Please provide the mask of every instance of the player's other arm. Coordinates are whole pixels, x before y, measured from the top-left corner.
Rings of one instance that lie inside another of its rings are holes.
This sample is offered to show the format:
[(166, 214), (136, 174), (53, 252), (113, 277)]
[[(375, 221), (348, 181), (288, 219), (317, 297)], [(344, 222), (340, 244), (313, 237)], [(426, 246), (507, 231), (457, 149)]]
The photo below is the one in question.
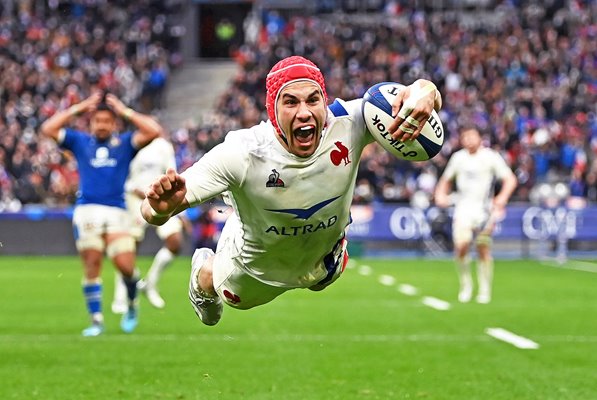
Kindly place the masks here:
[(117, 97), (110, 93), (106, 95), (106, 103), (113, 109), (115, 113), (133, 124), (137, 128), (132, 139), (134, 144), (137, 148), (141, 148), (147, 145), (154, 139), (163, 134), (163, 128), (156, 119), (151, 116), (138, 112), (127, 106)]
[(449, 180), (444, 176), (442, 176), (437, 183), (436, 188), (434, 194), (435, 203), (438, 207), (442, 208), (446, 208), (450, 206), (449, 194), (450, 194), (452, 185), (451, 180)]
[(497, 208), (501, 209), (505, 207), (509, 200), (512, 194), (517, 187), (518, 181), (515, 175), (510, 171), (502, 180), (501, 188), (498, 194), (494, 197), (493, 202), (494, 209)]
[(96, 92), (84, 100), (71, 106), (63, 111), (59, 111), (49, 118), (41, 125), (40, 130), (43, 135), (58, 141), (61, 129), (62, 129), (69, 123), (71, 119), (85, 113), (94, 111), (101, 100), (102, 96), (101, 92)]
[(189, 207), (189, 203), (185, 198), (187, 191), (185, 179), (173, 169), (169, 168), (166, 173), (157, 178), (150, 186), (145, 194), (146, 196), (141, 205), (141, 212), (144, 219), (149, 223), (155, 225), (162, 225), (173, 215), (177, 214)]

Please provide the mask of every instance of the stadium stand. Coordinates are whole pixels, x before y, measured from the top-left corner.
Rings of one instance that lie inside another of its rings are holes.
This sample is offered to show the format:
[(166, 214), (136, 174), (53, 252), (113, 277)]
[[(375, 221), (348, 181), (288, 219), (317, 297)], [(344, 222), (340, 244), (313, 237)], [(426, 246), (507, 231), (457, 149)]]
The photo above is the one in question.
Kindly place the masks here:
[(450, 153), (458, 146), (456, 133), (463, 124), (474, 123), (482, 129), (486, 141), (503, 154), (519, 178), (520, 185), (513, 199), (520, 201), (534, 200), (539, 184), (564, 182), (570, 195), (592, 202), (597, 200), (596, 175), (597, 133), (595, 115), (595, 37), (594, 10), (589, 2), (554, 2), (544, 5), (529, 1), (507, 2), (484, 2), (487, 9), (431, 10), (424, 13), (405, 6), (406, 2), (382, 2), (381, 12), (366, 14), (335, 13), (322, 16), (298, 16), (290, 14), (285, 18), (277, 11), (263, 12), (260, 33), (253, 42), (246, 43), (235, 55), (241, 70), (217, 107), (221, 114), (211, 118), (213, 122), (196, 128), (192, 135), (199, 151), (218, 141), (229, 128), (246, 126), (265, 116), (263, 82), (269, 66), (278, 59), (292, 53), (305, 55), (324, 67), (330, 97), (352, 98), (362, 96), (369, 85), (381, 81), (395, 81), (407, 84), (422, 76), (437, 82), (444, 97), (444, 109), (441, 116), (449, 136), (442, 153), (430, 162), (416, 164), (399, 161), (373, 146), (363, 160), (359, 182), (355, 196), (362, 202), (407, 202), (414, 199), (428, 205), (431, 190)]
[(41, 139), (38, 133), (39, 126), (48, 116), (87, 96), (94, 87), (116, 93), (127, 103), (144, 112), (157, 112), (164, 107), (163, 96), (171, 69), (179, 66), (182, 60), (177, 50), (178, 39), (173, 33), (169, 17), (177, 11), (178, 2), (144, 1), (98, 1), (56, 1), (52, 2), (2, 1), (0, 15), (0, 210), (16, 211), (26, 204), (43, 204), (55, 206), (72, 204), (78, 183), (78, 177), (71, 158), (59, 154), (54, 145)]
[[(589, 203), (597, 202), (597, 126), (595, 116), (596, 83), (595, 79), (596, 43), (595, 6), (592, 1), (509, 1), (482, 1), (480, 6), (454, 8), (449, 1), (431, 2), (442, 6), (418, 11), (407, 1), (375, 1), (363, 9), (348, 1), (346, 12), (338, 12), (332, 1), (316, 2), (326, 14), (297, 16), (291, 12), (261, 8), (261, 14), (251, 13), (246, 22), (246, 43), (233, 53), (239, 70), (214, 107), (172, 129), (179, 169), (184, 169), (221, 140), (227, 131), (251, 125), (265, 117), (264, 77), (272, 63), (291, 53), (306, 55), (324, 68), (330, 99), (360, 97), (372, 83), (388, 80), (409, 83), (422, 76), (437, 82), (445, 100), (441, 116), (449, 136), (441, 154), (428, 163), (408, 163), (397, 160), (373, 145), (368, 149), (363, 160), (355, 195), (357, 203), (394, 203), (415, 201), (420, 207), (428, 204), (435, 183), (450, 153), (456, 149), (458, 127), (471, 122), (480, 127), (486, 140), (504, 155), (521, 182), (513, 200), (534, 201), (546, 191), (544, 184), (564, 184), (564, 194)], [(57, 153), (52, 145), (39, 139), (36, 128), (50, 114), (87, 94), (95, 86), (118, 92), (143, 111), (160, 113), (171, 70), (181, 64), (177, 37), (170, 36), (171, 13), (180, 12), (178, 2), (144, 1), (138, 2), (115, 1), (53, 2), (39, 10), (30, 2), (20, 2), (12, 10), (3, 6), (0, 22), (0, 210), (17, 210), (26, 204), (67, 205), (73, 201), (78, 179), (72, 160)]]

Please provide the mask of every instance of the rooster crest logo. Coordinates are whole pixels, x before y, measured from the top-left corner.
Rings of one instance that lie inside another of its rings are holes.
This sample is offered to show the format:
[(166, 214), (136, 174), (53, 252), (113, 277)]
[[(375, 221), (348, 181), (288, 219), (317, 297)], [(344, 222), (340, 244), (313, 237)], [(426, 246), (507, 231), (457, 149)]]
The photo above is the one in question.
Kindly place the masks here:
[(339, 141), (336, 141), (335, 144), (338, 149), (334, 150), (330, 153), (330, 159), (334, 165), (339, 166), (343, 160), (344, 165), (348, 165), (351, 161), (349, 158), (349, 149)]
[(272, 174), (269, 175), (268, 180), (266, 183), (266, 187), (284, 187), (284, 182), (279, 178), (280, 174), (275, 170), (277, 169), (272, 169)]

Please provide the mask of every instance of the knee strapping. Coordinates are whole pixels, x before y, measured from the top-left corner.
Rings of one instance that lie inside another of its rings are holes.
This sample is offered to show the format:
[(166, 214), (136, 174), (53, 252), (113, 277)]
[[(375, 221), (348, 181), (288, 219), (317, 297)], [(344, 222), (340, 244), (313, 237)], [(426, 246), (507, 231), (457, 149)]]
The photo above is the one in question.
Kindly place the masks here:
[(100, 235), (94, 235), (92, 236), (87, 236), (80, 238), (76, 240), (76, 247), (78, 251), (89, 250), (93, 250), (104, 251), (104, 243)]
[(493, 240), (490, 234), (480, 233), (476, 238), (476, 244), (479, 245), (484, 245), (489, 246), (492, 244)]
[(125, 237), (121, 237), (114, 240), (106, 246), (106, 253), (108, 257), (112, 258), (120, 254), (130, 252), (135, 252), (135, 240), (131, 237), (127, 236)]

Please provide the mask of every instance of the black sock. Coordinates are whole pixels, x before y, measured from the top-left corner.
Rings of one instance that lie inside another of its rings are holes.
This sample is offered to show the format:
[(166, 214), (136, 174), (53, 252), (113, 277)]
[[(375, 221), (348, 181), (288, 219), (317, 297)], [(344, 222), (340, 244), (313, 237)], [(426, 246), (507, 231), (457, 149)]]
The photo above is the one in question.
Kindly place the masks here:
[(126, 287), (127, 291), (127, 295), (129, 302), (129, 304), (134, 304), (135, 300), (137, 296), (137, 283), (139, 279), (136, 275), (136, 274), (130, 277), (123, 276), (123, 281)]

